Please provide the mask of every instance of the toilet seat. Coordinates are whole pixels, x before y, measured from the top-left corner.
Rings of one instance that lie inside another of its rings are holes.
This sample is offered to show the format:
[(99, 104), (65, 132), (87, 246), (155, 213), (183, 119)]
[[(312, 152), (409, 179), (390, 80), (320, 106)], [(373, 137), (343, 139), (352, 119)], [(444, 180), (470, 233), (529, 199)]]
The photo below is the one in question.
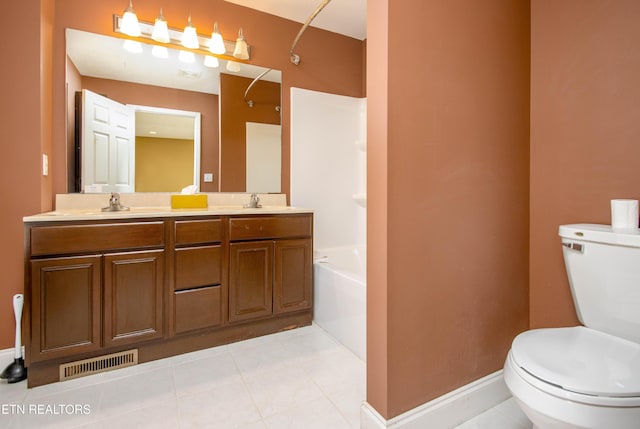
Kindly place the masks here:
[(524, 332), (514, 339), (510, 355), (516, 371), (530, 383), (551, 394), (587, 403), (602, 405), (640, 406), (640, 344), (619, 338), (581, 326), (568, 328), (538, 329)]

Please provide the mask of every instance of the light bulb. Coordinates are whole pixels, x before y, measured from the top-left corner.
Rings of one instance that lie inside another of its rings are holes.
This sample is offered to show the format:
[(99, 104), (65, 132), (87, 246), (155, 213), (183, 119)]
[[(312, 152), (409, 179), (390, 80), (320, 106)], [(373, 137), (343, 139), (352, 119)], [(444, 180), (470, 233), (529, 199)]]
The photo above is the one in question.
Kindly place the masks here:
[(125, 50), (131, 53), (135, 53), (135, 54), (143, 52), (143, 48), (141, 43), (137, 41), (133, 40), (125, 40), (123, 46)]
[(229, 71), (235, 72), (239, 72), (240, 70), (240, 64), (236, 62), (232, 61), (227, 61), (226, 69)]
[(211, 36), (210, 45), (209, 49), (211, 53), (218, 54), (222, 54), (226, 53), (226, 50), (222, 36), (219, 31), (217, 21), (214, 24), (214, 29)]
[(242, 28), (240, 28), (236, 42), (235, 48), (233, 53), (233, 57), (244, 60), (249, 59), (248, 49), (246, 41), (243, 35)]
[(152, 55), (158, 58), (160, 58), (165, 59), (169, 57), (168, 49), (166, 47), (162, 46), (154, 45), (152, 48)]
[(218, 59), (212, 56), (206, 55), (204, 59), (204, 65), (207, 67), (213, 68), (217, 68), (219, 65)]
[(152, 33), (152, 39), (159, 42), (164, 43), (169, 43), (170, 39), (168, 31), (168, 24), (166, 20), (162, 14), (162, 9), (160, 9), (160, 15), (156, 18)]
[(129, 7), (126, 8), (123, 15), (120, 29), (123, 34), (134, 37), (139, 37), (141, 34), (141, 32), (138, 20), (132, 6), (132, 1), (130, 0)]
[(195, 26), (193, 26), (190, 15), (189, 14), (188, 22), (184, 29), (182, 40), (182, 45), (187, 48), (194, 49), (198, 49), (199, 45), (198, 38)]
[(193, 52), (185, 51), (180, 51), (178, 56), (179, 60), (180, 61), (184, 63), (194, 63), (195, 61), (195, 55)]

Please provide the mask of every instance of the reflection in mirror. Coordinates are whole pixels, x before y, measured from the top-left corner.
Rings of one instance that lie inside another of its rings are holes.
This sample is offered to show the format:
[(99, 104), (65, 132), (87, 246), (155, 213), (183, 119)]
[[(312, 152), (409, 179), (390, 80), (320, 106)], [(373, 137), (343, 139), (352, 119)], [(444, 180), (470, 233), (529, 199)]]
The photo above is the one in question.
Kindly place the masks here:
[[(147, 165), (146, 157), (137, 153), (143, 134), (136, 125), (135, 147), (130, 157), (131, 166), (128, 170), (136, 192), (157, 191), (175, 192), (187, 185), (200, 182), (200, 190), (206, 192), (222, 191), (245, 192), (251, 171), (246, 162), (255, 162), (247, 158), (246, 124), (254, 122), (274, 125), (280, 128), (280, 92), (281, 72), (274, 70), (265, 74), (251, 90), (251, 96), (258, 103), (253, 108), (246, 105), (243, 99), (244, 92), (252, 81), (267, 69), (247, 64), (240, 64), (240, 72), (227, 71), (227, 61), (220, 58), (218, 68), (206, 67), (203, 63), (204, 57), (197, 55), (194, 63), (182, 63), (178, 61), (179, 51), (169, 49), (169, 58), (162, 59), (151, 56), (151, 45), (144, 45), (142, 54), (134, 54), (123, 50), (123, 39), (67, 29), (67, 88), (70, 101), (84, 88), (125, 105), (147, 106), (155, 115), (161, 107), (184, 117), (184, 112), (201, 118), (199, 127), (194, 123), (195, 132), (200, 134), (201, 146), (199, 151), (196, 143), (188, 170), (180, 175), (194, 178), (187, 183), (163, 188), (158, 179), (153, 186), (144, 185), (138, 174), (148, 170)], [(74, 106), (68, 105), (68, 139), (69, 191), (98, 191), (99, 187), (86, 189), (84, 182), (80, 185), (80, 177), (86, 170), (85, 153), (81, 149), (80, 136), (86, 127), (79, 121), (74, 120)], [(273, 154), (269, 156), (278, 162), (271, 165), (265, 158), (260, 165), (273, 173), (276, 168), (281, 176), (280, 157)], [(241, 121), (243, 130), (240, 137), (236, 131), (224, 133), (228, 123)], [(235, 82), (231, 88), (240, 87), (242, 91), (237, 101), (234, 88), (225, 92), (223, 82)], [(264, 119), (255, 113), (263, 108), (275, 112)], [(269, 87), (270, 98), (265, 98), (263, 85)], [(269, 147), (273, 147), (273, 132), (269, 134)], [(240, 155), (245, 156), (242, 167), (237, 164)], [(280, 192), (272, 186), (272, 181), (267, 191)], [(104, 187), (99, 192), (107, 192), (114, 188)], [(167, 125), (167, 120), (164, 116), (159, 123)], [(177, 166), (171, 165), (171, 170), (181, 170)], [(117, 180), (123, 179), (121, 171)], [(239, 180), (235, 175), (243, 175)], [(258, 184), (258, 189), (266, 187)], [(277, 88), (274, 95), (273, 85)], [(174, 137), (163, 137), (168, 140)]]

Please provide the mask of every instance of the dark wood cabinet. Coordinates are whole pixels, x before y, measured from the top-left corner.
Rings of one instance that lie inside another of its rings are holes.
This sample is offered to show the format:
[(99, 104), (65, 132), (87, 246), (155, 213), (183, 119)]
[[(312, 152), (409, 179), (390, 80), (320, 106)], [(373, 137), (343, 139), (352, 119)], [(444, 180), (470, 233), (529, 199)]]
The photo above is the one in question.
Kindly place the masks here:
[(34, 353), (32, 359), (37, 360), (68, 356), (121, 344), (127, 344), (162, 337), (163, 305), (163, 250), (74, 257), (50, 258), (31, 261), (32, 290), (32, 321)]
[(79, 353), (95, 351), (101, 349), (101, 255), (55, 258), (31, 261), (31, 328), (32, 326), (30, 359), (35, 362), (55, 358), (69, 356)]
[(210, 245), (175, 249), (175, 290), (182, 290), (211, 285), (220, 285), (222, 282), (222, 247), (219, 245)]
[(229, 299), (229, 322), (235, 322), (272, 315), (273, 263), (274, 245), (272, 241), (255, 241), (251, 242), (230, 243)]
[(161, 338), (163, 334), (163, 300), (164, 250), (159, 250), (151, 251), (110, 254), (104, 256), (104, 346), (108, 347)]
[(229, 223), (230, 249), (229, 295), (229, 322), (238, 322), (277, 314), (312, 309), (312, 231), (311, 216), (270, 216), (272, 217), (232, 218)]
[(221, 312), (222, 301), (221, 296), (221, 286), (214, 286), (185, 290), (175, 291), (175, 302), (174, 306), (175, 314), (174, 330), (176, 334), (186, 333), (191, 331), (219, 326), (222, 323)]
[(223, 265), (225, 250), (222, 245), (223, 235), (223, 223), (221, 219), (202, 219), (198, 220), (180, 220), (175, 222), (174, 279), (171, 304), (172, 335), (182, 334), (204, 329), (220, 326), (223, 322), (223, 280), (226, 270)]
[(281, 240), (275, 241), (275, 259), (273, 301), (273, 310), (274, 314), (309, 309), (312, 305), (312, 244), (311, 239), (299, 239), (297, 240)]
[(58, 381), (62, 364), (85, 365), (84, 359), (109, 360), (114, 353), (136, 350), (139, 363), (310, 324), (312, 320), (312, 213), (290, 214), (212, 215), (121, 218), (72, 221), (68, 220), (25, 222), (25, 292), (24, 335), (30, 387)]

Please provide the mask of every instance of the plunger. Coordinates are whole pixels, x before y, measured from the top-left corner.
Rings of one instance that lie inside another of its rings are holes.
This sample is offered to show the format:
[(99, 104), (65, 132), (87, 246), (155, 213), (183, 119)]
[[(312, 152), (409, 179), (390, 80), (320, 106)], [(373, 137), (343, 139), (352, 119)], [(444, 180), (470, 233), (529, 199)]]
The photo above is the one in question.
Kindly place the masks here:
[(24, 360), (22, 355), (21, 332), (21, 321), (23, 306), (23, 294), (16, 294), (13, 298), (13, 304), (16, 324), (15, 345), (14, 362), (7, 366), (0, 375), (0, 379), (6, 379), (10, 383), (15, 383), (27, 379), (27, 370), (24, 365)]

